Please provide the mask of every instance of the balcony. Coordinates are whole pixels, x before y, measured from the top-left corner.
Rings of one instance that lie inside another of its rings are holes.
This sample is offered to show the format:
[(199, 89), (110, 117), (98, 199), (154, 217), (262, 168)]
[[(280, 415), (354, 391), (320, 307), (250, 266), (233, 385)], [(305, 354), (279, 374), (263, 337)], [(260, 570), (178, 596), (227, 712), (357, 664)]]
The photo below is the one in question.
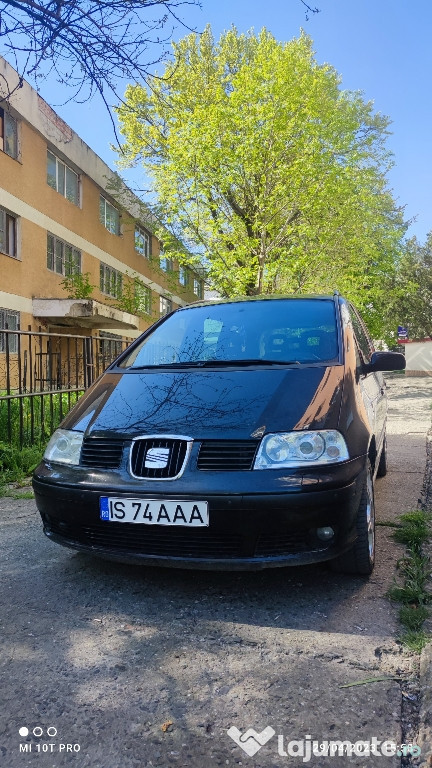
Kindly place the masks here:
[(139, 330), (139, 318), (135, 315), (126, 312), (114, 307), (92, 299), (53, 299), (33, 298), (33, 316), (52, 326), (59, 326), (92, 329), (112, 329)]

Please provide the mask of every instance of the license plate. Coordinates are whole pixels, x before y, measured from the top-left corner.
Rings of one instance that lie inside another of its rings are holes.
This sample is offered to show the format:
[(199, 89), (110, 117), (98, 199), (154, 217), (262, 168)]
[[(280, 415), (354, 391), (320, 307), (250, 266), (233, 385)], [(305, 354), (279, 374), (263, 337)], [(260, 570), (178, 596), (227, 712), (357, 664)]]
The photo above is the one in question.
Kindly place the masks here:
[(100, 497), (100, 518), (105, 521), (129, 523), (138, 523), (150, 525), (163, 525), (197, 527), (204, 527), (209, 525), (208, 503), (204, 501), (166, 500), (108, 497)]

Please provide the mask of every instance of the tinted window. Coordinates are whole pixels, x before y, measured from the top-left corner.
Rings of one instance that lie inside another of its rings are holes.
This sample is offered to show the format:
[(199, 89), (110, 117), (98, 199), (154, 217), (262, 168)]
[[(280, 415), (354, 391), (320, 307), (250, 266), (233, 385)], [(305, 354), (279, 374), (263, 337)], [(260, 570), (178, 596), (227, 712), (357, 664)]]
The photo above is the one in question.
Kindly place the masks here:
[(353, 307), (350, 308), (352, 322), (354, 331), (358, 346), (365, 362), (369, 361), (373, 350), (373, 346), (363, 325), (362, 321)]
[(319, 362), (334, 359), (338, 353), (335, 307), (331, 300), (280, 300), (237, 302), (184, 309), (171, 316), (148, 336), (122, 362), (122, 367), (154, 365), (215, 360), (229, 361), (259, 359), (280, 362)]

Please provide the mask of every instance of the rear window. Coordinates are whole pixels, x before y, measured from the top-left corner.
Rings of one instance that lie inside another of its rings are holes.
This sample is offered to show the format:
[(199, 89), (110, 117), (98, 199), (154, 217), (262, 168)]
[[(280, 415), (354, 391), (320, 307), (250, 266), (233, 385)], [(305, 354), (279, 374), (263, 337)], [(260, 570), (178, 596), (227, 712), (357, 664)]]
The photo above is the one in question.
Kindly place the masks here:
[(337, 331), (334, 302), (330, 300), (306, 299), (282, 299), (220, 304), (187, 308), (170, 316), (141, 342), (121, 363), (120, 367), (141, 367), (209, 361), (267, 360), (273, 362), (302, 363), (323, 362), (332, 360), (338, 356)]

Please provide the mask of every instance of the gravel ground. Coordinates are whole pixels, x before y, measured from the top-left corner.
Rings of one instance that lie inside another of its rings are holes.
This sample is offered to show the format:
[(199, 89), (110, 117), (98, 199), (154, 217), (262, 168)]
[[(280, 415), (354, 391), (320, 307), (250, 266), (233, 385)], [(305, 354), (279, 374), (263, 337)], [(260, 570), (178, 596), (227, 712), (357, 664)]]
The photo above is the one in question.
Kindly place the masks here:
[[(310, 736), (317, 740), (402, 740), (416, 736), (417, 657), (403, 651), (398, 641), (397, 608), (386, 599), (402, 549), (393, 542), (387, 522), (416, 505), (422, 488), (425, 459), (425, 434), (429, 426), (432, 379), (390, 378), (389, 475), (377, 482), (378, 550), (377, 567), (369, 581), (331, 573), (323, 566), (271, 570), (257, 573), (206, 573), (133, 567), (101, 561), (63, 549), (44, 538), (33, 500), (0, 499), (0, 521), (2, 536), (0, 615), (0, 679), (1, 691), (0, 752), (7, 768), (27, 766), (93, 768), (128, 768), (221, 765), (267, 768), (302, 765), (308, 755), (286, 756), (288, 742)], [(232, 725), (240, 730), (272, 728), (275, 735), (251, 758), (226, 733)], [(350, 756), (349, 766), (401, 766), (400, 756)], [(311, 757), (311, 766), (347, 767), (347, 757)], [(344, 688), (340, 686), (382, 677), (393, 678)]]

